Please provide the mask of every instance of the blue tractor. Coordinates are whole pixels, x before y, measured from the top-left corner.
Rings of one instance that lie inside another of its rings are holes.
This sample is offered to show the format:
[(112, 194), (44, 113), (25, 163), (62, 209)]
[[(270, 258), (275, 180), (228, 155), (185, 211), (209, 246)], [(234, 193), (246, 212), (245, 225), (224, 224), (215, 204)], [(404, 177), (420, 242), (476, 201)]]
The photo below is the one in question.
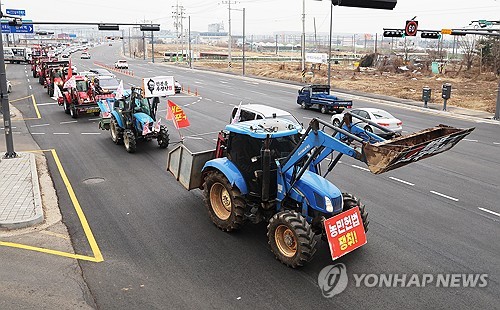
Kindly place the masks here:
[[(166, 148), (169, 144), (169, 135), (168, 130), (160, 121), (156, 119), (156, 114), (159, 102), (159, 97), (149, 98), (145, 98), (141, 88), (135, 88), (133, 87), (130, 92), (126, 92), (121, 99), (108, 100), (105, 102), (100, 102), (101, 114), (102, 119), (100, 123), (100, 128), (110, 130), (112, 141), (116, 144), (124, 144), (128, 153), (135, 153), (137, 146), (137, 142), (141, 140), (148, 141), (156, 139), (160, 148)], [(109, 103), (113, 103), (113, 108), (109, 109)], [(109, 125), (104, 123), (108, 120), (110, 115)]]
[[(228, 232), (238, 229), (246, 222), (258, 223), (263, 221), (267, 222), (267, 234), (270, 247), (275, 256), (283, 263), (293, 268), (302, 266), (312, 258), (316, 250), (317, 236), (327, 239), (324, 221), (353, 208), (358, 208), (364, 230), (368, 230), (369, 223), (367, 210), (354, 195), (343, 192), (326, 178), (344, 154), (364, 162), (374, 174), (382, 173), (449, 149), (474, 129), (459, 129), (440, 125), (406, 137), (396, 137), (386, 140), (353, 124), (352, 117), (360, 117), (346, 112), (346, 117), (339, 127), (314, 118), (305, 132), (301, 133), (301, 128), (284, 119), (265, 119), (249, 121), (228, 125), (220, 132), (215, 150), (191, 154), (184, 145), (180, 145), (169, 153), (168, 168), (187, 189), (201, 188), (208, 213), (214, 224), (222, 230)], [(330, 163), (320, 164), (329, 157)], [(374, 123), (383, 130), (387, 129)]]

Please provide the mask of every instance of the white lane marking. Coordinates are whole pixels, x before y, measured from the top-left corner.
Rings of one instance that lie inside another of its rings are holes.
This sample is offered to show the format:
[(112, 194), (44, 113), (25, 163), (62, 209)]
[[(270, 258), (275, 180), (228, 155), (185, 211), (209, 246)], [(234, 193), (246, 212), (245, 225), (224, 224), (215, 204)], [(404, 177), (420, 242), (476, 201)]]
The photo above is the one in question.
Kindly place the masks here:
[(431, 191), (429, 192), (439, 196), (455, 201), (459, 201), (459, 199), (443, 194), (435, 191)]
[(55, 102), (50, 102), (46, 103), (42, 103), (38, 104), (37, 102), (37, 106), (41, 106), (52, 105), (56, 105), (59, 103)]
[(69, 133), (59, 133), (55, 132), (57, 133), (53, 133), (53, 135), (69, 135)]
[(244, 83), (256, 85), (259, 85), (259, 83), (257, 82), (248, 81), (244, 81)]
[(493, 142), (494, 145), (500, 145), (500, 142)]
[(25, 70), (26, 75), (27, 74), (27, 70)]
[(134, 86), (136, 84), (130, 83), (126, 83), (130, 86)]
[(87, 120), (91, 121), (100, 120), (100, 118), (90, 118)]
[(388, 177), (391, 179), (395, 181), (400, 182), (407, 185), (412, 186), (416, 185), (410, 182), (405, 181), (394, 177)]
[(32, 132), (31, 134), (34, 135), (44, 135), (45, 133)]
[(219, 139), (214, 139), (216, 138), (212, 139), (213, 141), (217, 141)]
[(261, 92), (250, 90), (249, 89), (250, 92), (262, 95), (267, 95), (265, 96), (269, 95)]
[(478, 140), (468, 139), (464, 139), (466, 138), (462, 139), (465, 141), (474, 142), (478, 142)]
[(198, 137), (186, 136), (186, 138), (198, 140), (203, 140), (203, 138)]
[(193, 82), (196, 84), (205, 85), (205, 83), (198, 81)]
[(495, 215), (499, 217), (500, 217), (500, 213), (495, 212), (484, 208), (478, 207), (479, 210)]
[(352, 164), (351, 166), (358, 169), (365, 171), (368, 171), (369, 173), (370, 170), (364, 167), (362, 167)]
[(28, 83), (30, 82), (29, 78), (27, 79)]
[(80, 133), (83, 135), (99, 135), (102, 133), (97, 133), (93, 132), (89, 133), (85, 132)]
[(204, 98), (209, 101), (213, 101), (213, 100), (209, 98)]
[(402, 133), (408, 133), (408, 131), (404, 130), (403, 129)]
[(39, 124), (35, 125), (33, 125), (29, 126), (33, 128), (34, 127), (50, 126), (49, 125), (51, 124)]
[(199, 136), (208, 135), (220, 132), (218, 131), (214, 131), (212, 132), (208, 132), (206, 133), (194, 134), (187, 137), (195, 137)]
[(231, 93), (220, 91), (220, 93), (232, 96), (237, 96)]
[(314, 118), (308, 117), (303, 117), (303, 118), (308, 120), (312, 120)]
[(222, 81), (218, 81), (223, 84), (228, 84), (228, 82), (226, 81), (220, 80)]
[(216, 100), (217, 103), (223, 104), (224, 102)]
[(73, 120), (75, 121), (70, 121), (60, 122), (60, 124), (67, 124), (72, 123), (76, 123), (79, 121)]
[(29, 87), (30, 91), (32, 88), (32, 86), (30, 84)]

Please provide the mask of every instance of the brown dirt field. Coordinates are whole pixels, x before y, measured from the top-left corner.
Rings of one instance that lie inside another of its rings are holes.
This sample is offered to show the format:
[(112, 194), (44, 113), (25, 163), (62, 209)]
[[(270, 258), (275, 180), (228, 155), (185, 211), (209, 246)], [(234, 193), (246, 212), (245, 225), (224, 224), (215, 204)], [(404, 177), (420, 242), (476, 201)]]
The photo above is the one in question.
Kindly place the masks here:
[[(429, 72), (421, 72), (417, 70), (411, 70), (401, 73), (385, 72), (370, 68), (365, 71), (358, 71), (351, 65), (332, 65), (331, 79), (332, 87), (340, 89), (354, 90), (391, 96), (399, 98), (421, 101), (423, 86), (429, 86), (432, 90), (432, 102), (442, 104), (441, 91), (443, 83), (450, 83), (452, 87), (452, 95), (447, 104), (450, 105), (495, 113), (498, 84), (498, 77), (491, 73), (480, 73), (473, 70), (466, 72), (458, 66), (447, 66), (447, 73), (435, 75)], [(296, 81), (301, 82), (301, 64), (297, 62), (246, 62), (246, 74), (251, 75)], [(241, 73), (242, 67), (241, 63), (234, 63), (230, 71), (226, 62), (208, 62), (196, 61), (193, 67), (207, 67), (225, 72)], [(313, 76), (306, 75), (306, 83), (327, 83), (327, 65), (322, 65), (320, 70), (315, 70)], [(208, 47), (212, 51), (219, 50), (223, 52), (224, 48)]]

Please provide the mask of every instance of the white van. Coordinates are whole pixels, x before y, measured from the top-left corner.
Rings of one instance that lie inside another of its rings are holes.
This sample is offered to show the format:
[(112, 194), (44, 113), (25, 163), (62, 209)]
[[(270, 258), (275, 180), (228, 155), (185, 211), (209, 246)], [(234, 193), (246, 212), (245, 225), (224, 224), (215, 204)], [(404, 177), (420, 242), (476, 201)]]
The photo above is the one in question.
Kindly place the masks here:
[(30, 62), (31, 54), (31, 48), (25, 47), (4, 47), (4, 59), (5, 61), (9, 61), (11, 63), (28, 63)]

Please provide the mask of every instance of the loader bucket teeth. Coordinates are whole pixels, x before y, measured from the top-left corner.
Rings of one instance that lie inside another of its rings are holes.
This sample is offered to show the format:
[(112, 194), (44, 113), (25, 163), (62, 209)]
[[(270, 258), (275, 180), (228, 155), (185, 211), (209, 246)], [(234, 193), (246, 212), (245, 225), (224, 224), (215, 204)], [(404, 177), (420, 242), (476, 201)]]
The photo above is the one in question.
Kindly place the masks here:
[(450, 149), (462, 139), (472, 132), (475, 128), (462, 129), (451, 127), (444, 125), (438, 125), (438, 126), (426, 129), (412, 134), (373, 144), (367, 143), (363, 145), (363, 152), (365, 156), (367, 165), (370, 171), (375, 174), (380, 174), (441, 153)]

